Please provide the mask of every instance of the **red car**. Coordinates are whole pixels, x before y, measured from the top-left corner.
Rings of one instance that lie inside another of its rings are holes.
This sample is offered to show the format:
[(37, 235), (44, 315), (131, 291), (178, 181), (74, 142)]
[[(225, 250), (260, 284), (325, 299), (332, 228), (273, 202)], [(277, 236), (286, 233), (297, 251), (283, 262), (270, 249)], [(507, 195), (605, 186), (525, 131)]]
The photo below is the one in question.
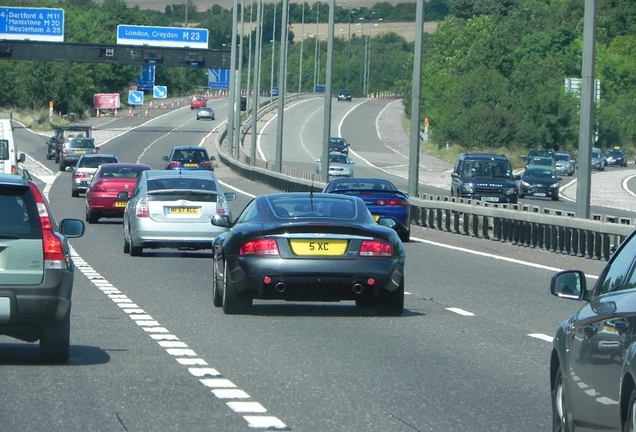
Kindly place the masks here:
[(206, 107), (206, 101), (204, 97), (202, 96), (196, 96), (192, 98), (190, 103), (191, 109), (197, 109), (201, 108)]
[(100, 217), (104, 217), (113, 218), (122, 217), (130, 195), (137, 181), (137, 179), (143, 171), (152, 169), (150, 165), (129, 163), (106, 163), (100, 165), (91, 182), (86, 192), (86, 221), (91, 224), (96, 223)]

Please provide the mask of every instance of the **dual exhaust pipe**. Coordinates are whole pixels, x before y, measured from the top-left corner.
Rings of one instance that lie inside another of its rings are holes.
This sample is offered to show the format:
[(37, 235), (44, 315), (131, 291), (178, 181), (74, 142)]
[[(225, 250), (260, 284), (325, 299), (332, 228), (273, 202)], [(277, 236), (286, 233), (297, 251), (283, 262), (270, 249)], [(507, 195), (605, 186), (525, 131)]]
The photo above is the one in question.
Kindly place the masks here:
[[(352, 290), (354, 294), (359, 295), (363, 293), (364, 289), (363, 285), (359, 283), (354, 283), (353, 287), (352, 285)], [(277, 292), (282, 293), (286, 291), (287, 287), (287, 286), (284, 282), (280, 281), (276, 283), (275, 288)]]

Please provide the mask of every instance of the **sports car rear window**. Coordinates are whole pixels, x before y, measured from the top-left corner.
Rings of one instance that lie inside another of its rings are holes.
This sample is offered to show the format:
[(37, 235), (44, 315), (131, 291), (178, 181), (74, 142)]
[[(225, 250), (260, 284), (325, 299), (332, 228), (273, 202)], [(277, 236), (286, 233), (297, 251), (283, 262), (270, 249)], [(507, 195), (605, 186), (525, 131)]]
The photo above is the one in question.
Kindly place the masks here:
[(354, 201), (348, 200), (337, 200), (326, 198), (308, 198), (292, 198), (294, 199), (276, 198), (271, 200), (272, 210), (275, 215), (280, 218), (324, 218), (355, 219), (357, 216), (357, 209)]

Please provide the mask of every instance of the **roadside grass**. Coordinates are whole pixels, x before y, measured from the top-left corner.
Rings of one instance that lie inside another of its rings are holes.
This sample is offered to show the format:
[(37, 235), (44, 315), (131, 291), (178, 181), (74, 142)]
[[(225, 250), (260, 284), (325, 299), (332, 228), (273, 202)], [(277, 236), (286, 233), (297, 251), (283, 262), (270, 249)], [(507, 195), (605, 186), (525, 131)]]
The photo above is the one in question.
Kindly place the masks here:
[(38, 131), (45, 131), (53, 129), (57, 126), (66, 125), (71, 123), (69, 120), (63, 117), (53, 116), (49, 121), (49, 114), (48, 110), (45, 109), (41, 110), (27, 110), (11, 111), (13, 119), (23, 124), (26, 128)]

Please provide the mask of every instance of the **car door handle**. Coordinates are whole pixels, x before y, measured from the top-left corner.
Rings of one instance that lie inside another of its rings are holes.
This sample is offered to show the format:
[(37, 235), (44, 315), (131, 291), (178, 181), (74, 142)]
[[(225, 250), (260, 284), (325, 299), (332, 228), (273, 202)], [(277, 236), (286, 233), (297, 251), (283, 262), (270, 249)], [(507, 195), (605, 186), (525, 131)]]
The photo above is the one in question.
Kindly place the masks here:
[(630, 325), (627, 321), (618, 321), (614, 323), (614, 326), (618, 332), (623, 332), (629, 329)]

